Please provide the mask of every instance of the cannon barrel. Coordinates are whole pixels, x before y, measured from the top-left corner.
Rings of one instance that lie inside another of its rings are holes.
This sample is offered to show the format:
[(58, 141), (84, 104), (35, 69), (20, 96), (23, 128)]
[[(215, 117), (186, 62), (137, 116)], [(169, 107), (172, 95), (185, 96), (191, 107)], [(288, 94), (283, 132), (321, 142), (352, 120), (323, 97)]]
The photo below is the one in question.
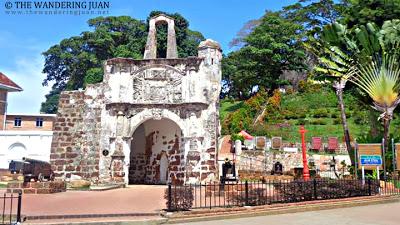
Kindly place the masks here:
[(23, 157), (23, 160), (26, 162), (33, 163), (48, 164), (50, 164), (48, 162), (40, 160), (33, 159), (25, 157)]
[(51, 165), (49, 162), (28, 158), (24, 157), (23, 160), (24, 160), (24, 164), (23, 168), (22, 173), (24, 176), (24, 181), (29, 182), (32, 178), (36, 180), (42, 181), (45, 179), (51, 180), (52, 178), (52, 174)]

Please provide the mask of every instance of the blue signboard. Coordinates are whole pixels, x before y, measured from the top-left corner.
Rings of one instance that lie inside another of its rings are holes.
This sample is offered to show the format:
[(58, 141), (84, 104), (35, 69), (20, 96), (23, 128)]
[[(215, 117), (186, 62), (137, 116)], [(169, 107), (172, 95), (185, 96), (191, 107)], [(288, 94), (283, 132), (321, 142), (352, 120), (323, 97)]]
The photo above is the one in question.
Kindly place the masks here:
[(382, 157), (379, 155), (360, 155), (360, 162), (361, 166), (378, 166), (382, 165)]

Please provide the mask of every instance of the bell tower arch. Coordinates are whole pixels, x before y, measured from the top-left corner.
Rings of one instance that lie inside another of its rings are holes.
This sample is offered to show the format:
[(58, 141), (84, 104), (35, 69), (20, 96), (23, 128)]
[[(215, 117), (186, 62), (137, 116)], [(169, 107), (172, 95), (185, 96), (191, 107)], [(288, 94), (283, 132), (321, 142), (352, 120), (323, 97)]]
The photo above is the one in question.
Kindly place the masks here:
[(144, 57), (144, 59), (156, 59), (157, 57), (157, 40), (156, 35), (157, 31), (156, 26), (159, 23), (163, 23), (163, 22), (168, 24), (167, 49), (166, 58), (178, 58), (177, 49), (175, 29), (175, 24), (173, 19), (163, 14), (154, 17), (150, 19), (149, 24), (149, 31), (145, 48)]

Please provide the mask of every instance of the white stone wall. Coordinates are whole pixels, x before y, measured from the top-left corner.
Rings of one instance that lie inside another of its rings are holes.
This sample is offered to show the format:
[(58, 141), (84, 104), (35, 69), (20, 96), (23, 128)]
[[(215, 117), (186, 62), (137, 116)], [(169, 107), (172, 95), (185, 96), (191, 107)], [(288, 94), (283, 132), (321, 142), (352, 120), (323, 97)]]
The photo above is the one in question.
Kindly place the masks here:
[[(64, 93), (64, 95), (76, 95), (76, 101), (71, 97), (65, 96), (60, 104), (59, 111), (59, 125), (77, 115), (76, 121), (82, 121), (86, 123), (93, 123), (93, 130), (87, 132), (86, 125), (75, 122), (65, 132), (63, 127), (59, 127), (59, 134), (55, 134), (53, 165), (58, 175), (78, 174), (83, 172), (79, 163), (64, 165), (63, 160), (69, 160), (77, 157), (75, 152), (62, 159), (63, 153), (76, 149), (75, 143), (81, 142), (89, 147), (100, 149), (91, 151), (97, 154), (92, 165), (95, 171), (89, 175), (98, 182), (123, 182), (128, 183), (129, 179), (131, 142), (136, 129), (150, 120), (154, 120), (154, 129), (164, 129), (161, 120), (165, 119), (176, 125), (181, 131), (179, 150), (168, 152), (170, 177), (173, 181), (182, 181), (198, 182), (212, 179), (217, 169), (216, 164), (216, 146), (219, 124), (219, 99), (221, 75), (221, 62), (222, 54), (219, 46), (216, 42), (209, 40), (199, 46), (199, 57), (136, 60), (125, 58), (116, 58), (107, 60), (104, 65), (104, 79), (102, 83), (90, 85), (83, 91), (75, 93)], [(168, 124), (166, 132), (174, 132)], [(63, 135), (69, 135), (71, 139), (64, 140)], [(154, 154), (160, 151), (162, 147), (156, 147)], [(98, 135), (91, 135), (94, 131), (98, 131)], [(81, 151), (86, 148), (81, 147), (76, 151)], [(81, 108), (77, 107), (82, 102)]]
[[(262, 171), (272, 171), (274, 163), (279, 162), (283, 165), (284, 172), (287, 172), (295, 168), (303, 167), (302, 154), (300, 153), (274, 153), (268, 152), (264, 154), (260, 151), (244, 151), (241, 156), (237, 156), (237, 167), (239, 170)], [(328, 155), (323, 155), (315, 154), (311, 155), (307, 154), (307, 158), (308, 162), (314, 162), (315, 168), (319, 171), (330, 171), (330, 163), (334, 156)], [(341, 162), (344, 161), (347, 165), (351, 165), (351, 161), (349, 155), (335, 155), (336, 167), (338, 170), (342, 168)]]
[[(150, 120), (154, 121), (154, 129), (163, 129), (160, 120), (167, 119), (176, 124), (182, 133), (182, 149), (180, 150), (184, 157), (179, 166), (187, 166), (188, 154), (196, 158), (201, 157), (195, 161), (191, 156), (190, 173), (186, 173), (185, 177), (196, 176), (191, 182), (197, 182), (204, 179), (205, 174), (214, 173), (215, 169), (210, 172), (211, 160), (215, 160), (215, 151), (210, 149), (215, 149), (219, 123), (219, 95), (221, 88), (221, 67), (220, 62), (222, 55), (220, 50), (209, 47), (199, 48), (199, 57), (190, 59), (163, 59), (149, 60), (140, 62), (135, 60), (119, 58), (108, 61), (105, 65), (105, 74), (102, 88), (100, 92), (98, 87), (91, 87), (86, 90), (86, 94), (92, 95), (95, 100), (100, 93), (104, 95), (104, 102), (109, 105), (116, 105), (102, 111), (102, 140), (100, 141), (102, 149), (110, 149), (110, 156), (114, 151), (115, 147), (109, 144), (109, 140), (121, 137), (128, 145), (136, 129), (142, 124)], [(100, 176), (106, 179), (109, 173), (110, 157), (100, 156)], [(125, 154), (124, 163), (126, 173), (128, 173), (131, 159), (129, 154)], [(152, 154), (158, 154), (160, 149), (156, 149)], [(176, 155), (167, 155), (170, 159)], [(125, 183), (128, 177), (125, 173)], [(90, 105), (97, 105), (93, 101)], [(146, 138), (148, 134), (146, 130)]]
[(8, 169), (9, 163), (12, 160), (20, 160), (24, 157), (45, 161), (49, 162), (50, 158), (50, 151), (52, 139), (53, 131), (0, 131), (0, 169)]

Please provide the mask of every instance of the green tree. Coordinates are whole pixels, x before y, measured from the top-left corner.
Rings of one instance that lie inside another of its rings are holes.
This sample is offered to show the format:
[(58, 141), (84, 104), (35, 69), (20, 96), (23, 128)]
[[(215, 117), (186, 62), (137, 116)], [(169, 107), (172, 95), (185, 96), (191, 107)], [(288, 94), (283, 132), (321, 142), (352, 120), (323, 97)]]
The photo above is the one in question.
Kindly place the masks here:
[(240, 96), (250, 96), (255, 88), (264, 88), (267, 90), (272, 90), (278, 87), (280, 82), (279, 78), (285, 70), (302, 70), (306, 68), (305, 61), (305, 54), (301, 46), (302, 32), (303, 27), (281, 16), (280, 12), (267, 12), (259, 21), (259, 25), (254, 28), (247, 36), (243, 38), (243, 47), (227, 56), (223, 61), (223, 68), (228, 68), (228, 70), (223, 72), (224, 84), (230, 85), (227, 91), (233, 91), (236, 97), (240, 91)]
[(297, 3), (284, 7), (282, 11), (284, 17), (304, 26), (304, 30), (309, 36), (318, 37), (322, 31), (322, 28), (326, 25), (332, 24), (338, 20), (341, 16), (344, 9), (345, 5), (342, 1), (324, 0), (299, 0)]
[[(46, 100), (42, 105), (41, 112), (53, 113), (57, 111), (59, 93), (64, 90), (76, 90), (80, 88), (84, 88), (87, 84), (97, 83), (103, 80), (103, 70), (102, 65), (105, 60), (116, 57), (125, 57), (137, 59), (142, 59), (144, 51), (148, 29), (144, 21), (139, 20), (126, 16), (111, 16), (107, 17), (99, 17), (88, 20), (88, 24), (91, 31), (82, 32), (81, 35), (64, 39), (60, 43), (53, 46), (43, 53), (45, 60), (43, 71), (47, 75), (42, 85), (47, 85), (53, 82), (52, 91), (46, 96)], [(150, 12), (148, 19), (159, 14), (165, 14), (175, 19), (175, 25), (177, 37), (178, 52), (180, 57), (197, 56), (197, 47), (204, 38), (200, 32), (190, 30), (188, 21), (179, 14), (170, 14), (159, 11)], [(158, 42), (161, 54), (166, 51), (166, 30), (159, 29), (157, 38), (162, 38)]]
[(50, 91), (51, 92), (44, 97), (46, 97), (46, 101), (42, 103), (41, 104), (41, 111), (44, 112), (52, 114), (56, 114), (57, 113), (57, 109), (59, 98), (59, 96), (61, 92), (59, 89), (54, 89), (54, 88)]
[(341, 23), (346, 25), (349, 29), (370, 23), (375, 23), (380, 28), (386, 20), (398, 19), (400, 14), (400, 0), (346, 0), (344, 10), (342, 13), (342, 18)]
[(393, 31), (398, 25), (398, 20), (387, 21), (381, 28), (372, 23), (369, 23), (350, 30), (344, 25), (337, 23), (325, 26), (320, 40), (313, 40), (305, 45), (308, 50), (316, 55), (319, 63), (314, 69), (317, 73), (321, 74), (323, 78), (333, 78), (332, 83), (338, 97), (338, 101), (341, 112), (342, 123), (344, 131), (344, 135), (348, 152), (351, 153), (349, 129), (348, 129), (343, 98), (343, 91), (346, 85), (347, 81), (351, 80), (354, 73), (354, 69), (359, 65), (363, 65), (367, 62), (370, 62), (371, 57), (376, 58), (382, 58), (382, 52), (389, 51), (398, 49), (398, 45), (396, 44), (397, 36), (393, 36)]
[(349, 71), (353, 64), (353, 58), (346, 53), (349, 49), (342, 50), (341, 47), (346, 46), (352, 46), (351, 41), (347, 36), (349, 32), (346, 27), (335, 22), (334, 24), (325, 26), (320, 40), (311, 39), (311, 42), (304, 44), (307, 49), (315, 55), (319, 63), (314, 67), (314, 71), (318, 74), (322, 74), (323, 78), (328, 78), (331, 82), (333, 87), (336, 91), (341, 118), (345, 141), (347, 150), (350, 155), (353, 155), (350, 142), (350, 136), (348, 124), (346, 116), (345, 107), (343, 96), (343, 91), (350, 76)]

